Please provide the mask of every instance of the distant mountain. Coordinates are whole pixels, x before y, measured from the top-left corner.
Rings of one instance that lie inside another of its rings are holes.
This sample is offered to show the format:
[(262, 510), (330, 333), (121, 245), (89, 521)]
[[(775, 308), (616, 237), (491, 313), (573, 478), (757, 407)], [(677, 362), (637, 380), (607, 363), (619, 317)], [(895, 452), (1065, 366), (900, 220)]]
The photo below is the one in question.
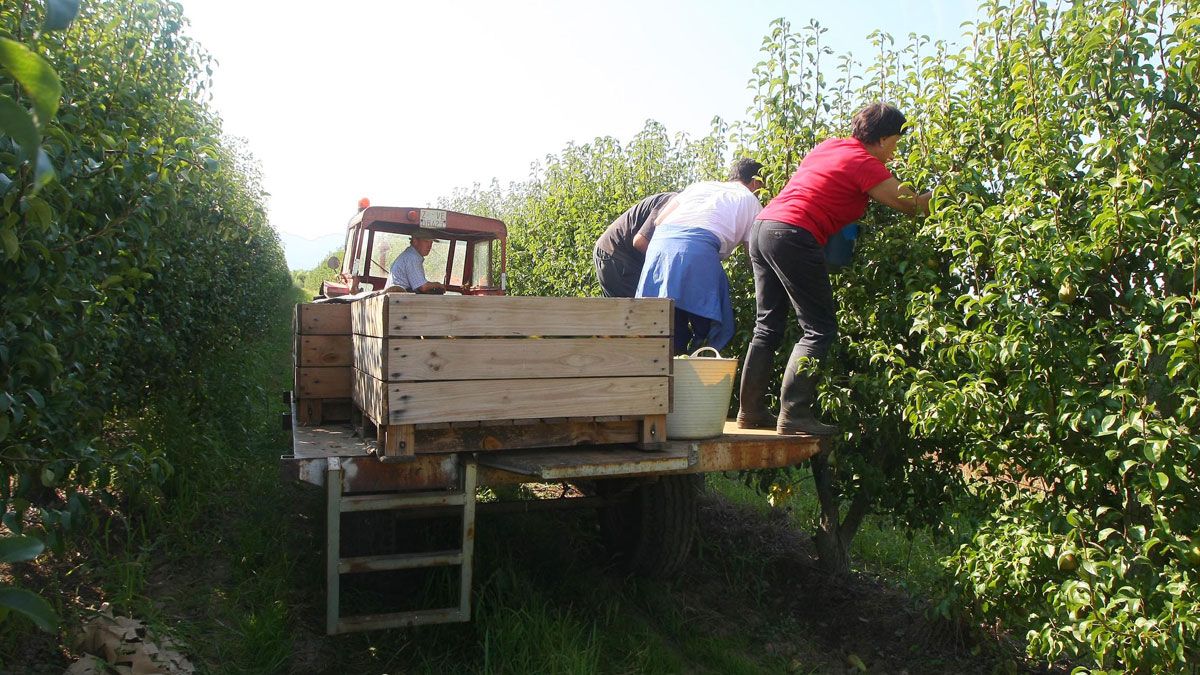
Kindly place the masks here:
[(286, 233), (280, 233), (280, 238), (285, 250), (286, 260), (290, 270), (309, 270), (323, 264), (325, 256), (332, 251), (340, 251), (343, 245), (343, 234), (331, 234), (312, 239)]

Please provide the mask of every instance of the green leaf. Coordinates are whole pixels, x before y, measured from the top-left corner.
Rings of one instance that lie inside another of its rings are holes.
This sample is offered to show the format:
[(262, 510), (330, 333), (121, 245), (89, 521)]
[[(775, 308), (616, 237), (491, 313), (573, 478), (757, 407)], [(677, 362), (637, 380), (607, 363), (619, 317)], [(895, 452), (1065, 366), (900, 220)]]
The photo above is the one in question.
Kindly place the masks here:
[(53, 208), (41, 198), (31, 197), (28, 201), (29, 204), (28, 217), (43, 230), (47, 229), (51, 225), (53, 216)]
[(44, 30), (65, 30), (77, 16), (80, 5), (80, 0), (47, 0), (47, 12), (44, 24)]
[(59, 621), (57, 616), (47, 602), (39, 596), (27, 590), (14, 588), (0, 588), (0, 606), (21, 613), (33, 621), (37, 627), (47, 632), (55, 632)]
[(3, 246), (6, 260), (15, 260), (19, 256), (20, 250), (20, 244), (15, 231), (13, 228), (4, 228), (0, 230), (0, 242)]
[(37, 116), (37, 126), (43, 129), (49, 121), (53, 119), (57, 111), (62, 90), (60, 80), (56, 72), (46, 61), (19, 42), (6, 38), (0, 38), (0, 63), (21, 85), (26, 94), (32, 99)]
[(25, 108), (8, 96), (0, 95), (0, 131), (10, 136), (20, 148), (22, 161), (36, 156), (36, 150), (40, 144), (40, 137), (36, 124)]
[(0, 562), (8, 563), (29, 561), (37, 557), (44, 549), (44, 544), (36, 538), (24, 535), (0, 537)]
[(43, 149), (39, 148), (36, 162), (35, 177), (33, 189), (30, 194), (36, 194), (43, 187), (55, 178), (56, 174), (50, 159)]

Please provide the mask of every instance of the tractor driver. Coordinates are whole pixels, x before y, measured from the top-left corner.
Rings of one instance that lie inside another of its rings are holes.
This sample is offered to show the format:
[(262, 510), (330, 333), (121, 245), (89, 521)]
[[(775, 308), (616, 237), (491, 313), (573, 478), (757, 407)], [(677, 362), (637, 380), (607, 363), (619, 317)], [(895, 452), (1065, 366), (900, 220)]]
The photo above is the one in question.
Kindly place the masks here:
[(425, 257), (429, 254), (433, 244), (432, 239), (415, 233), (411, 238), (410, 246), (403, 251), (395, 260), (391, 267), (387, 283), (388, 288), (395, 286), (417, 293), (430, 294), (442, 294), (446, 291), (443, 284), (427, 280), (424, 272), (423, 263)]

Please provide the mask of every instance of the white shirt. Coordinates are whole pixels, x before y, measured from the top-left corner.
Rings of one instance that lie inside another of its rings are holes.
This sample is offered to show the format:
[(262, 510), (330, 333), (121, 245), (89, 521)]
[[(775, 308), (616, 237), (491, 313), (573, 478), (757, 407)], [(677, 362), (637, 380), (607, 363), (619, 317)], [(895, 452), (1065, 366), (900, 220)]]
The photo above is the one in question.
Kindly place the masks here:
[(657, 227), (687, 226), (703, 228), (716, 234), (721, 242), (720, 254), (723, 259), (728, 257), (738, 244), (748, 241), (750, 228), (758, 214), (763, 208), (757, 197), (742, 183), (735, 181), (728, 182), (704, 181), (691, 184), (674, 199), (679, 203), (663, 220)]

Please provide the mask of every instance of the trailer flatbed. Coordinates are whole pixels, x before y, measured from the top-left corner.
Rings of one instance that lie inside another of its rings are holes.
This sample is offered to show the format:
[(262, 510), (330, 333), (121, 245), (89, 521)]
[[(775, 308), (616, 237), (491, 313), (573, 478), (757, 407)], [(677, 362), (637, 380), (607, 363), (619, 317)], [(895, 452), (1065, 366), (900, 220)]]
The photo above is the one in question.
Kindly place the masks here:
[[(799, 464), (824, 449), (825, 438), (810, 436), (779, 436), (772, 430), (738, 429), (731, 419), (720, 436), (702, 440), (668, 440), (661, 451), (646, 452), (627, 444), (614, 444), (473, 452), (479, 465), (479, 485), (497, 485), (529, 482), (716, 472), (785, 467)], [(456, 452), (420, 454), (403, 463), (382, 462), (375, 454), (376, 442), (356, 436), (354, 428), (347, 424), (312, 427), (293, 426), (293, 454), (281, 458), (285, 477), (324, 487), (330, 459), (344, 469), (343, 488), (344, 493), (415, 490), (449, 488), (457, 483), (459, 463)]]
[[(379, 454), (379, 443), (348, 424), (299, 426), (294, 403), (291, 418), (292, 453), (281, 458), (282, 477), (321, 487), (326, 494), (326, 629), (329, 634), (470, 620), (477, 488), (536, 482), (589, 484), (589, 497), (521, 502), (516, 506), (598, 508), (602, 528), (620, 533), (629, 546), (628, 557), (642, 573), (660, 576), (678, 568), (686, 557), (696, 525), (695, 502), (703, 473), (784, 467), (799, 464), (824, 449), (828, 439), (809, 436), (778, 436), (771, 430), (745, 430), (728, 421), (721, 436), (702, 440), (669, 440), (657, 451), (640, 450), (637, 443), (588, 444), (530, 449), (494, 447), (488, 449), (419, 453), (399, 463)], [(340, 590), (342, 575), (437, 566), (459, 567), (459, 605), (435, 609), (352, 616), (341, 615)], [(426, 553), (342, 557), (341, 524), (344, 514), (364, 511), (406, 512), (414, 518), (449, 512), (461, 515), (461, 549)], [(515, 506), (502, 503), (478, 505), (482, 507)]]

